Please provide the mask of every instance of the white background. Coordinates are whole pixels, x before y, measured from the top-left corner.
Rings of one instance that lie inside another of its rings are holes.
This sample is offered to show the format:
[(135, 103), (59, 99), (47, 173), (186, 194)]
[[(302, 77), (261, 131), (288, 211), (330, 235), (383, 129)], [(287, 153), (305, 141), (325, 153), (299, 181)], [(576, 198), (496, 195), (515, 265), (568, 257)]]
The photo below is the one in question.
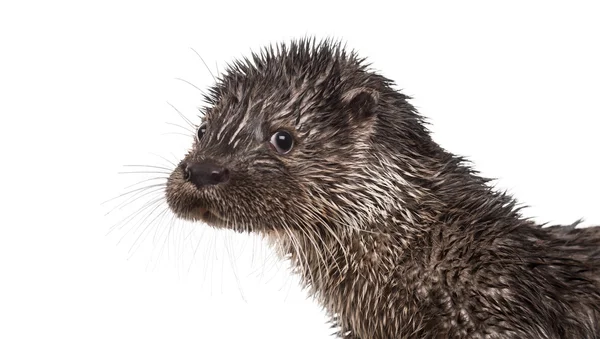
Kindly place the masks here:
[[(142, 174), (117, 175), (127, 164), (168, 165), (153, 152), (172, 161), (183, 154), (190, 141), (175, 124), (184, 125), (167, 101), (193, 120), (201, 100), (198, 90), (176, 78), (182, 78), (204, 89), (213, 79), (191, 47), (198, 51), (214, 74), (230, 61), (264, 45), (307, 35), (341, 38), (373, 63), (373, 67), (395, 80), (421, 112), (430, 118), (435, 139), (450, 151), (469, 157), (486, 176), (498, 178), (497, 187), (513, 192), (528, 208), (523, 212), (541, 222), (570, 223), (583, 216), (586, 225), (600, 224), (598, 130), (600, 80), (600, 12), (594, 2), (504, 1), (491, 5), (478, 1), (416, 2), (343, 1), (258, 2), (194, 1), (187, 2), (63, 1), (2, 1), (0, 11), (0, 338), (329, 338), (324, 311), (304, 294), (283, 264), (278, 266), (260, 240), (214, 231), (202, 225), (173, 224), (170, 218), (151, 222), (146, 234), (128, 222), (107, 235), (111, 226), (136, 211), (133, 206), (108, 213), (117, 203), (101, 203), (126, 191), (125, 187), (149, 176)], [(143, 241), (135, 243), (138, 234), (149, 235)]]

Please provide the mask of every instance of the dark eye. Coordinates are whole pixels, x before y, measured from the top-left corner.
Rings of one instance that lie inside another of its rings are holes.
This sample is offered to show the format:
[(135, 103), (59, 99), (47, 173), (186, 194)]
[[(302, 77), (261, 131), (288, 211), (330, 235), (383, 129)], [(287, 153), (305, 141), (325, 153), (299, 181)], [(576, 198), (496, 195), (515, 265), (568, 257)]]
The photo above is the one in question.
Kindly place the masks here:
[(197, 135), (198, 140), (202, 139), (206, 131), (206, 124), (203, 124), (198, 128)]
[(289, 152), (292, 148), (294, 143), (292, 135), (289, 132), (281, 130), (282, 131), (278, 131), (271, 136), (270, 142), (272, 146), (276, 149), (279, 154), (285, 154)]

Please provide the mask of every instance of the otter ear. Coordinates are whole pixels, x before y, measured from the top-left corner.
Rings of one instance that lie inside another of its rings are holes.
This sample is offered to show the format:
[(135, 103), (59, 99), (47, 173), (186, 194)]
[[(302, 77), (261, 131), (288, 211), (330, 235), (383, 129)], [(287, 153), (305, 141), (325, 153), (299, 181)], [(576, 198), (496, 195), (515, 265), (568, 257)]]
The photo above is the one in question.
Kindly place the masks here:
[(365, 87), (359, 87), (348, 91), (342, 95), (342, 105), (350, 111), (358, 120), (366, 119), (374, 115), (375, 109), (379, 100), (379, 92), (373, 89)]

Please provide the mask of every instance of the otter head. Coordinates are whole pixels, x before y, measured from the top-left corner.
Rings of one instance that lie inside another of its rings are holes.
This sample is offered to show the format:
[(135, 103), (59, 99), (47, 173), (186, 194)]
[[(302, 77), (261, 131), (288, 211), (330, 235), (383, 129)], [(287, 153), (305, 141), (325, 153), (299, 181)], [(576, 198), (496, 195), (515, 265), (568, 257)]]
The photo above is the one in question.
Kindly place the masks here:
[(365, 222), (389, 213), (397, 204), (398, 188), (408, 182), (398, 174), (397, 161), (377, 155), (394, 153), (402, 147), (412, 147), (408, 141), (406, 145), (397, 144), (402, 138), (411, 139), (412, 130), (423, 130), (403, 95), (391, 89), (390, 81), (370, 71), (354, 53), (347, 53), (338, 45), (327, 42), (316, 44), (305, 40), (264, 50), (252, 58), (234, 62), (211, 90), (198, 127), (197, 139), (168, 180), (166, 195), (170, 208), (180, 218), (201, 221), (213, 226), (243, 231), (261, 231), (304, 229), (308, 227), (338, 227), (343, 224), (360, 226)]

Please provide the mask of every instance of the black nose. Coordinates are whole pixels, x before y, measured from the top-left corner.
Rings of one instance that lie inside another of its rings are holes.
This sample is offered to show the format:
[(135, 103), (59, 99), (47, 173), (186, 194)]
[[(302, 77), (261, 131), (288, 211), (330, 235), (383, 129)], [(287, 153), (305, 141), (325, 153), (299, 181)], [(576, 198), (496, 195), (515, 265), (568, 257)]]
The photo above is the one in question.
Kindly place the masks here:
[(229, 179), (229, 170), (210, 161), (202, 161), (204, 162), (187, 163), (183, 163), (182, 166), (184, 173), (184, 179), (192, 183), (199, 188), (203, 187), (227, 182)]

